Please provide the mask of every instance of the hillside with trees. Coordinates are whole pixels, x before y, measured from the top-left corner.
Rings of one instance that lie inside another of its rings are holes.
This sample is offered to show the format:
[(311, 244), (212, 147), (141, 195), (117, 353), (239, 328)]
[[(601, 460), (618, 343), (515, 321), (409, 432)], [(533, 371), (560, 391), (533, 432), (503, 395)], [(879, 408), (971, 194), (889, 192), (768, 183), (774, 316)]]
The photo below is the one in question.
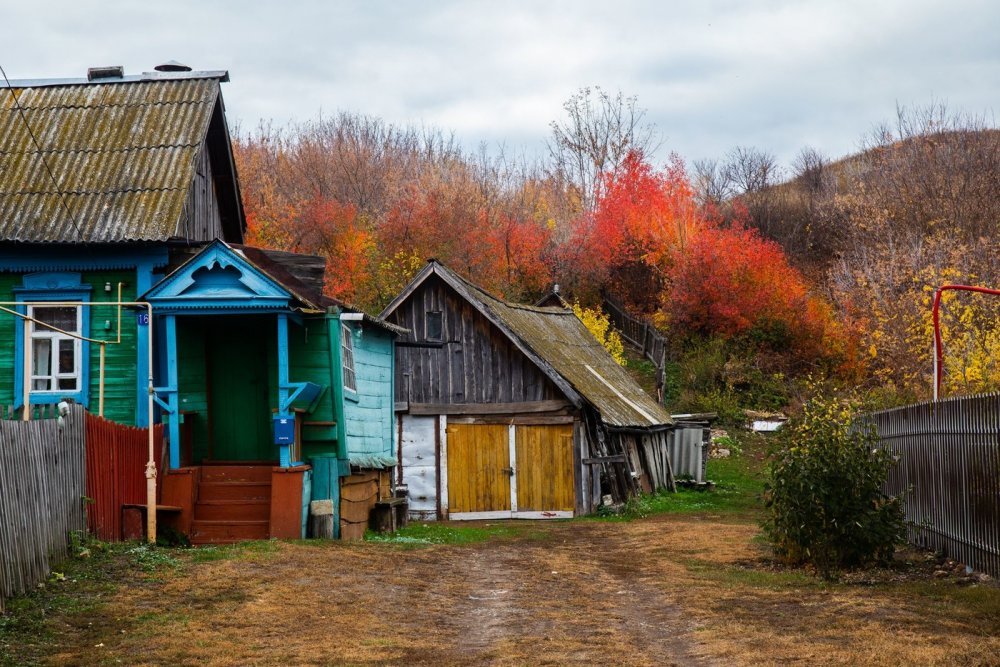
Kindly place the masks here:
[[(858, 323), (861, 353), (868, 371), (865, 387), (873, 404), (897, 404), (929, 398), (932, 354), (931, 302), (935, 288), (951, 283), (997, 287), (1000, 283), (1000, 263), (995, 248), (1000, 212), (1000, 132), (981, 119), (951, 113), (942, 104), (920, 109), (900, 109), (894, 124), (880, 126), (862, 140), (862, 152), (833, 163), (811, 148), (801, 151), (786, 181), (768, 154), (752, 149), (735, 149), (723, 162), (698, 165), (699, 194), (704, 200), (719, 202), (748, 211), (751, 226), (782, 245), (792, 263), (813, 279), (839, 314)], [(944, 292), (942, 318), (945, 359), (942, 391), (947, 396), (1000, 389), (1000, 301), (995, 297), (965, 293)], [(730, 175), (755, 174), (743, 179)]]
[[(663, 166), (650, 161), (660, 139), (633, 98), (585, 88), (565, 102), (563, 117), (552, 122), (547, 158), (534, 161), (485, 149), (469, 154), (446, 131), (395, 126), (374, 117), (348, 113), (281, 128), (265, 125), (239, 135), (236, 148), (251, 243), (328, 257), (327, 294), (376, 312), (433, 256), (484, 287), (511, 300), (532, 301), (557, 282), (570, 300), (596, 307), (610, 293), (636, 315), (654, 322), (670, 339), (667, 402), (678, 410), (715, 410), (735, 417), (742, 408), (779, 409), (797, 400), (799, 381), (807, 376), (844, 385), (862, 383), (884, 404), (927, 394), (930, 363), (928, 297), (941, 282), (989, 282), (998, 262), (987, 248), (996, 219), (1000, 134), (962, 119), (945, 128), (943, 111), (901, 115), (897, 127), (873, 133), (863, 153), (834, 163), (813, 150), (802, 150), (787, 180), (771, 155), (756, 149), (738, 147), (720, 161), (686, 165), (675, 155)], [(994, 364), (998, 309), (979, 296), (950, 296), (945, 317), (949, 390), (995, 387), (1000, 375)]]

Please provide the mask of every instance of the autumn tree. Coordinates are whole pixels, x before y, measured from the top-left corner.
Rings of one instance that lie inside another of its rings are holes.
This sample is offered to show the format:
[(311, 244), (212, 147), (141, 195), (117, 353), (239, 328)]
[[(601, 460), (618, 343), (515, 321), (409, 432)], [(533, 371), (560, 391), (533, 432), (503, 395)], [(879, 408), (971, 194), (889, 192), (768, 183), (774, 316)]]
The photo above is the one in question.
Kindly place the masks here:
[(630, 153), (651, 154), (659, 147), (659, 141), (654, 127), (644, 121), (647, 110), (638, 107), (637, 98), (625, 96), (621, 91), (612, 94), (597, 87), (584, 87), (574, 94), (563, 104), (565, 119), (550, 122), (552, 135), (548, 143), (553, 172), (560, 174), (578, 191), (584, 210), (591, 210), (599, 199), (603, 183), (609, 178), (614, 178)]

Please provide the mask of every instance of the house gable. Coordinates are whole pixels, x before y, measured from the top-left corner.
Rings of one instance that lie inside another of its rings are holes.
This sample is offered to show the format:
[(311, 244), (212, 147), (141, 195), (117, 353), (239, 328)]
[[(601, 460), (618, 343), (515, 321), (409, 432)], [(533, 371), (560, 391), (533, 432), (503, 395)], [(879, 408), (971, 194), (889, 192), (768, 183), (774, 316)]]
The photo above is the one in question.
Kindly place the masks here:
[[(409, 334), (401, 337), (397, 349), (397, 400), (413, 403), (454, 404), (518, 403), (565, 399), (566, 395), (511, 338), (441, 277), (430, 274), (385, 319), (410, 330)], [(441, 313), (440, 337), (428, 337), (428, 313)]]
[(144, 297), (159, 311), (193, 311), (210, 310), (217, 312), (230, 310), (287, 311), (294, 296), (280, 284), (223, 242), (215, 241), (157, 284)]

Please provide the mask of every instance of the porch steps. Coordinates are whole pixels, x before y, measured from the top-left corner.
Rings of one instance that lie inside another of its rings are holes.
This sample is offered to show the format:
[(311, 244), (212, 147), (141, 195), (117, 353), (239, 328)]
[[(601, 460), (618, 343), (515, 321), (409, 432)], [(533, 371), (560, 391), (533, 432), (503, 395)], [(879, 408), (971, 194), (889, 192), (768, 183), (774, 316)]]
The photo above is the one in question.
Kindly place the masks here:
[(270, 535), (271, 465), (206, 465), (202, 467), (197, 501), (195, 505), (190, 537), (192, 544), (222, 544), (246, 540), (267, 539)]

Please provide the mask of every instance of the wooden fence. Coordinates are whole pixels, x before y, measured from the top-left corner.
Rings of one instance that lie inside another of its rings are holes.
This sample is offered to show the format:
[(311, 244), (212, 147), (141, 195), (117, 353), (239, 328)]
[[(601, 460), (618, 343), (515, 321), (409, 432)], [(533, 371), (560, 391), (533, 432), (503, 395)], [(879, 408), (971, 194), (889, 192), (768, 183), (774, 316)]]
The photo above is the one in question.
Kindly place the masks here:
[[(122, 539), (122, 504), (147, 504), (145, 469), (148, 458), (148, 430), (119, 424), (88, 413), (86, 417), (86, 462), (87, 527), (92, 534), (104, 541), (117, 541)], [(161, 471), (163, 434), (163, 424), (154, 426), (154, 455), (157, 471)]]
[(51, 564), (65, 557), (69, 549), (71, 532), (84, 530), (86, 525), (83, 506), (85, 467), (84, 449), (85, 415), (82, 406), (71, 405), (65, 418), (23, 422), (0, 419), (0, 611), (5, 597), (26, 592), (49, 575)]
[(990, 394), (922, 404), (875, 413), (868, 416), (876, 427), (883, 446), (898, 457), (898, 465), (892, 467), (886, 491), (894, 495), (905, 492), (906, 519), (911, 522), (910, 539), (913, 543), (937, 550), (975, 569), (996, 577), (1000, 576), (1000, 394)]
[(663, 398), (662, 393), (664, 381), (664, 368), (666, 361), (667, 339), (652, 325), (645, 321), (634, 317), (627, 313), (621, 303), (605, 295), (603, 308), (608, 315), (611, 322), (618, 331), (624, 341), (637, 350), (656, 367), (657, 398), (662, 402)]

